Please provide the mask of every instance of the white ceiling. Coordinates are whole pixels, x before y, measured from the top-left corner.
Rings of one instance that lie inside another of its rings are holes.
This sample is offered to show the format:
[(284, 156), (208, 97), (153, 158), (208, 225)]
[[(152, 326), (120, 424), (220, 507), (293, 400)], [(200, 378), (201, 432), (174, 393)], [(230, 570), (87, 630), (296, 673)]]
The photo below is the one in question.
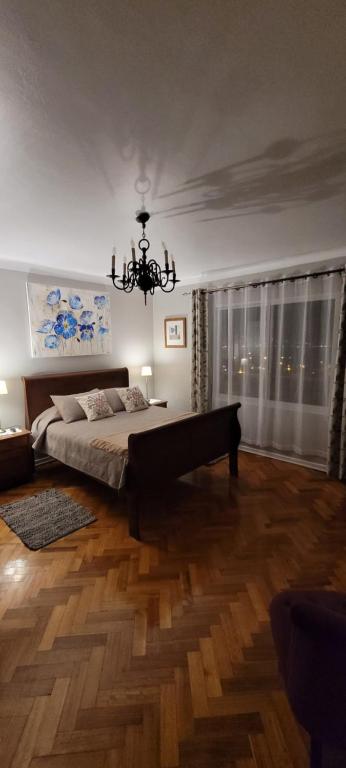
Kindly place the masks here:
[(113, 241), (121, 254), (129, 252), (130, 236), (139, 237), (139, 228), (132, 218), (142, 202), (134, 187), (138, 178), (148, 179), (151, 187), (145, 201), (154, 216), (148, 227), (154, 257), (160, 255), (162, 238), (176, 257), (179, 276), (186, 278), (215, 270), (249, 268), (282, 260), (283, 265), (298, 256), (346, 247), (345, 193), (346, 189), (346, 3), (342, 0), (27, 0), (0, 0), (0, 159), (0, 254), (3, 264), (30, 265), (102, 276), (109, 270)]

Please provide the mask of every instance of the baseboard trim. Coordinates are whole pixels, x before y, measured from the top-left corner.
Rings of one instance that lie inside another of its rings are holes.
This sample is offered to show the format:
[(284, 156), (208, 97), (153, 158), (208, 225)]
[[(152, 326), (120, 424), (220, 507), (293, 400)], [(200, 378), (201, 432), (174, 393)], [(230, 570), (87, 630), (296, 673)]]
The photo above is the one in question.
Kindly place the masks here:
[(302, 466), (311, 469), (325, 473), (328, 471), (325, 465), (317, 462), (308, 461), (297, 457), (291, 457), (284, 454), (268, 451), (270, 450), (261, 449), (253, 447), (241, 445), (238, 450), (259, 455), (264, 457)]

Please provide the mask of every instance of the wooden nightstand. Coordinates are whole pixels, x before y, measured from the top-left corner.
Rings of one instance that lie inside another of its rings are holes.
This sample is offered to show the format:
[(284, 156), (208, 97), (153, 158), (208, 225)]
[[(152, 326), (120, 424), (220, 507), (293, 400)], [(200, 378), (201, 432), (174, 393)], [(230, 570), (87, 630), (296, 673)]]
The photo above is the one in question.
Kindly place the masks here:
[(9, 434), (0, 434), (0, 489), (4, 489), (30, 481), (32, 477), (34, 469), (34, 458), (30, 440), (30, 431), (23, 429), (21, 432)]
[(160, 407), (167, 408), (168, 401), (167, 400), (163, 400), (153, 398), (148, 401), (151, 406), (155, 405)]

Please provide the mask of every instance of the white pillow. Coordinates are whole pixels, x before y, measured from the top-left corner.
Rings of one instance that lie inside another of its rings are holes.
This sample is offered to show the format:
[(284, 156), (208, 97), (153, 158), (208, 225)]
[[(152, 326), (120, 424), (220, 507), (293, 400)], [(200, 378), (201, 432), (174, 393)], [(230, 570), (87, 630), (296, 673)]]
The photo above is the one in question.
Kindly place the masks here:
[(147, 400), (144, 398), (143, 394), (138, 386), (133, 386), (135, 387), (117, 388), (117, 391), (121, 400), (124, 405), (127, 412), (134, 412), (146, 409), (149, 407)]
[(86, 415), (88, 421), (93, 421), (113, 416), (114, 414), (109, 404), (103, 391), (99, 391), (95, 393), (88, 393), (80, 396), (76, 396), (76, 399)]

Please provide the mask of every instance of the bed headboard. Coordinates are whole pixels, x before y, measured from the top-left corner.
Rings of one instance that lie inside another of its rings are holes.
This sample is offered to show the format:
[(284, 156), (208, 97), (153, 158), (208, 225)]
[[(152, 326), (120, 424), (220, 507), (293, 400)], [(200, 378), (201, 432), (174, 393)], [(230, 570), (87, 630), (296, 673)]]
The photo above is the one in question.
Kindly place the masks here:
[(25, 412), (26, 426), (29, 430), (35, 418), (43, 411), (52, 406), (52, 402), (50, 398), (50, 394), (57, 394), (61, 395), (74, 394), (96, 388), (124, 387), (129, 386), (129, 377), (128, 368), (121, 368), (87, 371), (83, 371), (71, 373), (41, 375), (31, 376), (22, 378), (25, 395)]

